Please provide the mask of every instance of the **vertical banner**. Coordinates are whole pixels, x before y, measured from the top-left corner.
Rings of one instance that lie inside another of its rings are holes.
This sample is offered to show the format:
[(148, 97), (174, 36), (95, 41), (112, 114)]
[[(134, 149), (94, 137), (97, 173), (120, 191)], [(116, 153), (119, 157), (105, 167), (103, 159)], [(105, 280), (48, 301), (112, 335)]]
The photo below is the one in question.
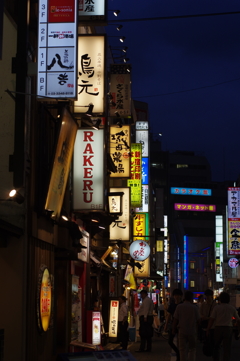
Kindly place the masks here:
[(112, 101), (110, 107), (110, 117), (119, 116), (122, 118), (126, 117), (131, 116), (131, 78), (130, 74), (127, 70), (129, 67), (129, 65), (123, 64), (117, 64), (119, 65), (113, 64), (115, 65), (110, 65), (110, 92)]
[(37, 95), (42, 97), (61, 98), (67, 98), (76, 99), (77, 93), (77, 0), (39, 0), (38, 33), (38, 66), (37, 89)]
[(87, 248), (84, 248), (80, 250), (82, 251), (78, 253), (78, 259), (84, 262), (89, 263), (90, 253), (90, 248), (89, 233), (84, 230), (83, 228), (79, 227), (80, 230), (82, 234), (81, 243), (80, 241), (80, 244)]
[[(141, 239), (148, 243), (147, 239), (146, 239), (149, 233), (148, 232), (148, 213), (139, 213), (141, 214), (136, 214), (136, 216), (133, 220), (133, 241), (135, 241)], [(149, 256), (146, 260), (142, 261), (138, 261), (142, 267), (139, 270), (139, 268), (135, 266), (134, 269), (134, 273), (135, 277), (149, 277), (150, 273), (150, 258)]]
[(92, 344), (95, 345), (100, 345), (101, 343), (101, 313), (99, 312), (92, 312)]
[(129, 178), (130, 176), (130, 126), (127, 125), (120, 128), (116, 126), (110, 126), (110, 155), (114, 164), (117, 169), (117, 173), (111, 173), (110, 176), (112, 178)]
[(124, 193), (122, 199), (122, 215), (120, 215), (116, 221), (110, 224), (109, 229), (110, 234), (109, 239), (111, 240), (115, 240), (120, 239), (125, 241), (129, 241), (130, 237), (130, 226), (129, 222), (130, 214), (130, 190), (127, 186), (126, 188), (110, 188), (110, 193), (117, 192), (122, 192)]
[(141, 155), (142, 151), (142, 145), (138, 143), (132, 143), (131, 146), (131, 179), (128, 180), (128, 186), (130, 187), (131, 191), (131, 207), (135, 207), (134, 208), (143, 206), (142, 205), (142, 159)]
[(58, 218), (60, 215), (64, 196), (69, 173), (72, 157), (75, 139), (77, 131), (77, 124), (65, 107), (61, 117), (61, 126), (55, 154), (54, 162), (46, 201), (45, 205), (45, 209), (48, 210), (53, 211), (52, 218)]
[(187, 289), (188, 287), (188, 236), (186, 235), (184, 235), (184, 252), (183, 267), (183, 271), (184, 285), (184, 289)]
[(136, 143), (138, 143), (142, 144), (142, 157), (148, 157), (149, 155), (149, 149), (148, 151), (149, 143), (149, 131), (147, 130), (136, 130)]
[(138, 215), (137, 213), (133, 220), (133, 241), (135, 241), (141, 239), (145, 240), (145, 242), (148, 235), (148, 214), (143, 213), (139, 213)]
[(221, 242), (216, 242), (215, 245), (215, 266), (216, 282), (222, 282), (223, 280), (222, 268), (223, 256), (223, 243)]
[(235, 255), (240, 254), (240, 187), (229, 187), (228, 190), (228, 255)]
[(99, 210), (104, 209), (104, 176), (103, 172), (104, 168), (104, 130), (83, 129), (79, 129), (77, 133), (74, 150), (73, 173), (73, 210)]
[(79, 35), (78, 40), (78, 92), (77, 101), (74, 102), (74, 113), (84, 113), (88, 110), (85, 107), (90, 104), (93, 104), (93, 113), (102, 114), (104, 111), (104, 90), (105, 68), (105, 35)]
[(111, 301), (110, 302), (110, 310), (109, 327), (109, 337), (117, 337), (118, 327), (118, 315), (119, 301), (113, 300)]
[(109, 296), (111, 297), (115, 296), (116, 288), (116, 281), (115, 276), (110, 274), (109, 277)]

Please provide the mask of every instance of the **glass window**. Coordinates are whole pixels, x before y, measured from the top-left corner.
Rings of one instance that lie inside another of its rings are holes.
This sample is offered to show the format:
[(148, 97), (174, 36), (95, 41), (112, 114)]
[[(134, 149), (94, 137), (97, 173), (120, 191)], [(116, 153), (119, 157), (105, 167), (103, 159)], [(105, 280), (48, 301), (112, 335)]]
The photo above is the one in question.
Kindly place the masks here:
[(190, 260), (190, 269), (195, 269), (195, 262), (191, 262)]

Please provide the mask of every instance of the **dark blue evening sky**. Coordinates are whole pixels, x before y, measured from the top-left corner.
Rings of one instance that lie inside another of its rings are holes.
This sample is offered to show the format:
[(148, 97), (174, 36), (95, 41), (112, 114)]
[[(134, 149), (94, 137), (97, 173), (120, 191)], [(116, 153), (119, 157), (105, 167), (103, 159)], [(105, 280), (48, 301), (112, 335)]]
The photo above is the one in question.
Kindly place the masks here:
[[(162, 133), (162, 139), (163, 150), (191, 150), (206, 156), (212, 168), (212, 179), (217, 181), (228, 180), (235, 181), (240, 173), (240, 118), (240, 14), (185, 18), (177, 19), (142, 21), (123, 21), (129, 19), (151, 18), (215, 13), (240, 12), (240, 0), (109, 0), (108, 9), (117, 9), (121, 11), (116, 19), (109, 10), (109, 21), (114, 20), (123, 25), (122, 31), (118, 32), (112, 24), (107, 27), (108, 35), (115, 36), (122, 35), (126, 37), (124, 45), (129, 47), (127, 55), (132, 66), (132, 98), (140, 101), (147, 102), (149, 107), (149, 118), (152, 131), (157, 138), (158, 133)], [(109, 44), (113, 46), (121, 45), (117, 38), (109, 37)]]

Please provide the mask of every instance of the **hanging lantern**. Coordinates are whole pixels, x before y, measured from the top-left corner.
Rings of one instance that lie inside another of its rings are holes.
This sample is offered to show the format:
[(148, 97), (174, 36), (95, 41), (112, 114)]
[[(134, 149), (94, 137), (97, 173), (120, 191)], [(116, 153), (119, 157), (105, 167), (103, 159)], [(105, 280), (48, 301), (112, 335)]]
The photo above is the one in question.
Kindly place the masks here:
[(131, 243), (129, 250), (130, 254), (133, 259), (139, 261), (143, 261), (149, 257), (150, 253), (150, 247), (147, 242), (146, 242), (143, 240), (137, 240)]

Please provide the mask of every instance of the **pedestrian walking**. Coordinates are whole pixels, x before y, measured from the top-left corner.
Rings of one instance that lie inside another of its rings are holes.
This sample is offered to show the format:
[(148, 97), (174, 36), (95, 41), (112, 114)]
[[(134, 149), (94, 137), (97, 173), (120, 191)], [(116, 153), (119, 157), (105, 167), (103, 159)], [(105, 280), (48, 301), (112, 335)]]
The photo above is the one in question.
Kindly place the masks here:
[[(217, 304), (215, 300), (213, 300), (213, 292), (211, 289), (207, 289), (204, 293), (206, 301), (201, 305), (200, 310), (200, 316), (201, 322), (200, 320), (201, 327), (204, 332), (204, 339), (206, 336), (206, 330), (208, 326), (208, 322), (210, 318), (210, 315), (213, 309)], [(212, 334), (213, 335), (214, 324), (213, 324), (211, 329), (210, 338)]]
[(233, 316), (237, 320), (237, 324), (240, 331), (240, 319), (237, 310), (233, 306), (229, 304), (230, 300), (229, 294), (225, 292), (222, 292), (219, 297), (219, 304), (212, 310), (208, 324), (207, 331), (207, 337), (211, 330), (213, 324), (215, 324), (214, 331), (214, 340), (213, 361), (220, 361), (220, 346), (222, 343), (223, 353), (223, 360), (231, 360), (231, 347), (233, 328)]
[[(197, 303), (198, 308), (199, 306), (200, 316), (201, 314), (201, 307), (204, 302), (204, 296), (205, 295), (201, 294), (198, 296)], [(198, 326), (198, 338), (200, 341), (201, 343), (203, 340), (203, 331), (200, 323)]]
[(180, 289), (176, 289), (172, 291), (172, 296), (175, 302), (171, 302), (167, 310), (167, 314), (166, 321), (164, 329), (165, 332), (168, 332), (168, 343), (173, 350), (176, 354), (176, 361), (180, 361), (180, 355), (179, 350), (176, 344), (174, 344), (179, 342), (176, 342), (177, 334), (173, 334), (172, 331), (173, 316), (178, 305), (178, 304), (182, 303), (182, 299), (183, 293)]
[(161, 323), (164, 319), (164, 312), (165, 310), (164, 305), (161, 299), (160, 301), (160, 305), (159, 303), (158, 309), (160, 317), (159, 316)]
[[(199, 312), (199, 308), (193, 304), (193, 293), (190, 291), (186, 291), (184, 296), (185, 296), (183, 303), (178, 305), (174, 313), (173, 327), (172, 332), (175, 336), (178, 327), (178, 336), (180, 357), (180, 361), (195, 361), (196, 359), (197, 328), (200, 317)], [(188, 358), (186, 357), (188, 353)]]
[(127, 350), (128, 342), (129, 338), (128, 327), (128, 308), (126, 304), (126, 297), (124, 296), (120, 296), (119, 298), (119, 302), (120, 308), (119, 308), (118, 327), (118, 338), (121, 344), (122, 348), (122, 349)]
[(142, 290), (140, 293), (142, 299), (142, 303), (138, 311), (139, 321), (140, 321), (139, 334), (141, 339), (140, 344), (140, 349), (135, 351), (137, 352), (142, 352), (146, 351), (151, 352), (152, 348), (153, 326), (153, 315), (154, 305), (152, 300), (148, 297), (147, 292), (146, 290)]

